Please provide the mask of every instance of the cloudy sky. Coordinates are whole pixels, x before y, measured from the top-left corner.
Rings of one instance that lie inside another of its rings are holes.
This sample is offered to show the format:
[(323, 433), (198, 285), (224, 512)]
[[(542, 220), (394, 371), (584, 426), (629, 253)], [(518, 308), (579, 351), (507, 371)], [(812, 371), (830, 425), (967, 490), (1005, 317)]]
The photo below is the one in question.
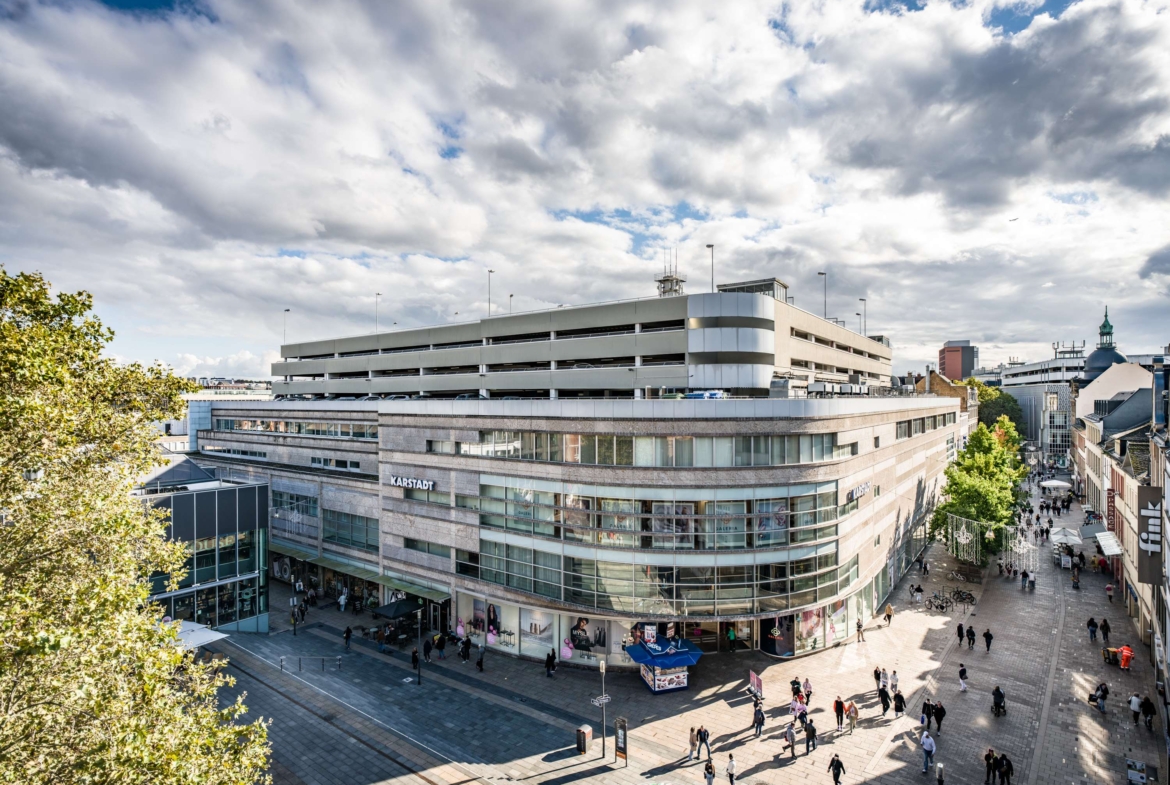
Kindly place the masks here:
[(820, 271), (828, 271), (830, 313), (856, 329), (860, 296), (868, 299), (868, 330), (892, 336), (897, 369), (920, 368), (947, 339), (974, 339), (986, 361), (1049, 356), (1053, 340), (1093, 340), (1106, 303), (1123, 352), (1153, 352), (1170, 341), (1170, 0), (1084, 0), (1074, 3), (926, 2), (546, 2), (421, 0), (386, 3), (198, 0), (181, 4), (0, 1), (0, 261), (11, 270), (42, 270), (59, 288), (91, 290), (102, 317), (118, 331), (113, 351), (123, 358), (164, 361), (187, 373), (266, 375), (281, 342), (285, 308), (289, 341), (374, 331), (376, 291), (383, 328), (476, 318), (486, 313), (488, 268), (495, 306), (520, 310), (652, 294), (664, 247), (673, 250), (693, 292), (709, 289), (708, 243), (714, 243), (719, 281), (776, 276), (789, 283), (797, 305), (821, 313)]

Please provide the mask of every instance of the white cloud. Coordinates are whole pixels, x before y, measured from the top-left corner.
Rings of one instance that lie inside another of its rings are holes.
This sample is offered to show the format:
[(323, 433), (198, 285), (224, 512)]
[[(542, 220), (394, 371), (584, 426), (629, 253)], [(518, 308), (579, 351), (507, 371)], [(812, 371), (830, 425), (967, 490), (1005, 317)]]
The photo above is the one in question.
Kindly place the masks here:
[(269, 379), (271, 363), (279, 360), (279, 352), (274, 351), (266, 352), (260, 357), (246, 350), (226, 357), (202, 357), (184, 353), (177, 355), (172, 367), (176, 374), (186, 377), (211, 377), (253, 379)]
[(720, 279), (776, 275), (792, 284), (798, 304), (819, 312), (818, 270), (830, 272), (830, 315), (852, 318), (859, 297), (868, 297), (870, 330), (892, 336), (899, 367), (920, 367), (947, 338), (971, 338), (991, 363), (1062, 339), (1091, 338), (1101, 305), (1110, 302), (1123, 350), (1144, 351), (1165, 343), (1166, 249), (1170, 244), (1170, 39), (1166, 0), (1085, 0), (1010, 37), (987, 26), (997, 4), (929, 2), (921, 12), (867, 12), (861, 3), (629, 3), (520, 5), (503, 2), (334, 3), (330, 5), (212, 0), (198, 12), (128, 15), (91, 3), (14, 4), (0, 19), (0, 261), (11, 267), (43, 270), (59, 288), (88, 288), (119, 325), (116, 352), (145, 360), (175, 358), (192, 368), (259, 367), (282, 339), (286, 307), (290, 341), (371, 331), (375, 291), (382, 292), (382, 327), (483, 315), (489, 266), (495, 302), (526, 308), (651, 294), (659, 247), (676, 246), (693, 290), (705, 288), (708, 242), (715, 242)]

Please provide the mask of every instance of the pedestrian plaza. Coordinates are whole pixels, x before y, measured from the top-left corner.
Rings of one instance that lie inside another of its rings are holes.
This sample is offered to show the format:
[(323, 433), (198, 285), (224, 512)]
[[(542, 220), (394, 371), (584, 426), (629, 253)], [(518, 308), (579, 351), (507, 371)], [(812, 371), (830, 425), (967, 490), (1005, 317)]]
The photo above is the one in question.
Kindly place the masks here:
[[(828, 763), (837, 754), (846, 768), (841, 782), (902, 783), (935, 779), (936, 769), (923, 776), (919, 716), (924, 698), (942, 702), (947, 711), (934, 760), (944, 766), (946, 783), (982, 783), (987, 748), (1010, 755), (1017, 783), (1124, 783), (1127, 758), (1157, 767), (1165, 734), (1157, 718), (1152, 731), (1134, 724), (1125, 701), (1133, 692), (1154, 696), (1153, 667), (1122, 604), (1107, 601), (1105, 576), (1084, 570), (1079, 591), (1072, 588), (1070, 574), (1054, 566), (1043, 543), (1035, 590), (1021, 589), (1020, 581), (999, 577), (993, 560), (982, 584), (969, 584), (979, 603), (943, 613), (912, 603), (909, 586), (921, 583), (927, 596), (946, 585), (953, 562), (938, 542), (928, 549), (929, 576), (912, 569), (890, 596), (896, 612), (889, 628), (878, 618), (867, 624), (864, 643), (856, 640), (797, 660), (779, 661), (754, 651), (708, 656), (693, 670), (690, 690), (651, 696), (635, 672), (606, 674), (608, 737), (602, 758), (599, 710), (589, 702), (602, 691), (599, 673), (562, 667), (548, 680), (541, 664), (488, 654), (483, 674), (449, 649), (448, 659), (424, 665), (421, 686), (416, 684), (407, 649), (379, 653), (374, 643), (355, 637), (346, 651), (340, 634), (353, 616), (316, 608), (294, 636), (288, 628), (267, 636), (236, 635), (216, 645), (231, 661), (228, 671), (238, 682), (228, 693), (247, 692), (251, 715), (272, 718), (273, 778), (277, 785), (401, 782), (702, 783), (703, 761), (687, 761), (689, 729), (703, 725), (709, 730), (717, 781), (724, 782), (729, 753), (736, 757), (738, 783), (833, 782)], [(811, 680), (810, 716), (819, 730), (819, 747), (806, 755), (804, 734), (797, 734), (797, 756), (783, 749), (792, 678)], [(1084, 626), (1089, 617), (1110, 619), (1113, 646), (1128, 642), (1138, 654), (1129, 673), (1105, 664)], [(908, 713), (882, 716), (873, 681), (874, 666), (897, 672)], [(857, 703), (861, 717), (855, 734), (837, 733), (831, 705), (837, 696)], [(754, 738), (749, 669), (762, 675), (765, 721), (762, 737)], [(629, 724), (629, 760), (614, 762), (613, 720), (620, 715)], [(955, 638), (959, 622), (995, 634), (990, 653), (979, 636), (972, 650)], [(1111, 689), (1104, 716), (1087, 702), (1087, 695), (1103, 680)], [(576, 754), (574, 733), (581, 724), (592, 724), (594, 739), (587, 755)], [(998, 685), (1007, 693), (1007, 716), (991, 714), (991, 690)], [(967, 667), (969, 692), (959, 691), (960, 662)], [(1074, 506), (1068, 522), (1079, 522), (1082, 513)]]

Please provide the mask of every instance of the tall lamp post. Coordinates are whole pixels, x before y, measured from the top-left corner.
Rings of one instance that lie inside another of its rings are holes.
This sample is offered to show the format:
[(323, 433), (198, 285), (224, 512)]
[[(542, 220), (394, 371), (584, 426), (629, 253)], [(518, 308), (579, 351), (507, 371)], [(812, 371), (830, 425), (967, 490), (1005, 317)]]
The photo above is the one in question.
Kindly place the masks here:
[(488, 272), (488, 316), (490, 319), (491, 313), (491, 275), (495, 272), (493, 269), (489, 269)]
[(514, 294), (509, 294), (509, 302), (508, 300), (509, 308), (509, 314), (511, 315), (512, 311), (512, 307)]
[(867, 336), (867, 302), (866, 298), (859, 298), (859, 300), (862, 304), (863, 308), (862, 316), (863, 320), (862, 331), (863, 336)]
[(862, 312), (855, 312), (855, 315), (857, 315), (859, 319), (859, 331), (863, 330), (862, 316)]
[(287, 343), (287, 317), (291, 309), (286, 308), (283, 312), (283, 343)]
[(417, 684), (421, 687), (421, 678), (422, 666), (424, 663), (422, 656), (423, 647), (422, 642), (422, 631), (423, 619), (424, 601), (422, 597), (417, 600), (419, 604), (418, 617), (418, 641), (419, 663), (418, 669)]
[(375, 294), (375, 307), (376, 325), (375, 334), (378, 334), (380, 330), (379, 327), (379, 300), (381, 295), (380, 291)]
[(607, 694), (605, 688), (606, 661), (602, 658), (599, 663), (602, 685), (602, 702), (601, 706), (603, 718), (601, 731), (602, 735), (602, 746), (603, 760), (606, 758), (606, 712)]
[(823, 277), (824, 281), (824, 305), (823, 318), (827, 319), (827, 272), (818, 272), (817, 275)]
[(707, 244), (705, 247), (711, 251), (711, 292), (715, 293), (715, 277), (714, 254), (714, 244)]

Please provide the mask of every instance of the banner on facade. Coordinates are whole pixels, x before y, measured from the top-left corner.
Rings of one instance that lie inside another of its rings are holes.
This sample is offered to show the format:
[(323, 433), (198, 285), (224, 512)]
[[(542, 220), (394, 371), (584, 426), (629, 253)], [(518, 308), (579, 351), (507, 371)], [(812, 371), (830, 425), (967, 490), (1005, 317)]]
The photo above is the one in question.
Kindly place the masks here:
[(1115, 499), (1116, 491), (1112, 488), (1107, 490), (1107, 500), (1106, 523), (1108, 531), (1116, 531), (1115, 520)]
[(1138, 521), (1137, 525), (1138, 539), (1138, 579), (1141, 584), (1162, 585), (1162, 551), (1163, 547), (1162, 516), (1162, 488), (1151, 486), (1138, 486)]

